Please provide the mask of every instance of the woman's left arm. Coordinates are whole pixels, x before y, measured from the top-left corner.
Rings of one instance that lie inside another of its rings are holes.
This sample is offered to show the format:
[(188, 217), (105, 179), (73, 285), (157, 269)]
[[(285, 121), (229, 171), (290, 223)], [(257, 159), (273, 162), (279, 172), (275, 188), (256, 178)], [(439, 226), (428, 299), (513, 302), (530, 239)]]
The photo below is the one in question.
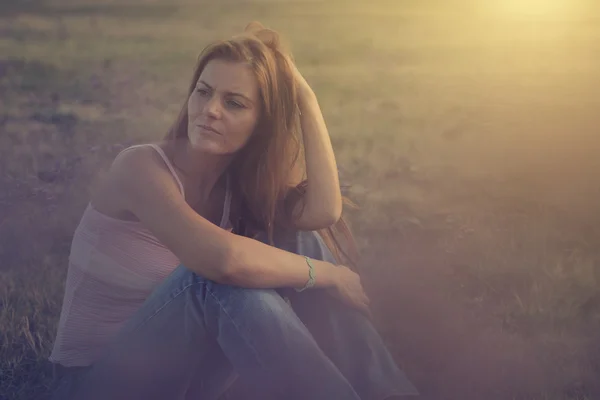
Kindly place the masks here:
[(342, 198), (339, 181), (337, 165), (328, 131), (316, 96), (312, 89), (297, 70), (295, 70), (298, 94), (298, 105), (301, 113), (300, 121), (304, 146), (307, 182), (302, 194), (297, 191), (292, 191), (289, 201), (292, 221), (295, 228), (301, 230), (314, 230), (326, 228), (336, 223), (340, 218), (342, 211)]

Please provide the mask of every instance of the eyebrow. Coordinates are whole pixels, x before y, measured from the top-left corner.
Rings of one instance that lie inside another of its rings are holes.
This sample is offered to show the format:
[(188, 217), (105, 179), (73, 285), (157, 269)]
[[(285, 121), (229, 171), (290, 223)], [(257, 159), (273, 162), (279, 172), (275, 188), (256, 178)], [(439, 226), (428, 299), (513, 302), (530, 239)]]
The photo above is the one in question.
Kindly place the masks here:
[[(241, 97), (245, 99), (252, 104), (253, 104), (252, 100), (247, 96), (241, 93), (228, 91), (226, 92), (224, 92), (228, 95), (237, 96)], [(203, 84), (211, 90), (214, 90), (214, 88), (209, 85), (209, 84), (202, 80), (198, 80), (200, 81), (198, 82)]]

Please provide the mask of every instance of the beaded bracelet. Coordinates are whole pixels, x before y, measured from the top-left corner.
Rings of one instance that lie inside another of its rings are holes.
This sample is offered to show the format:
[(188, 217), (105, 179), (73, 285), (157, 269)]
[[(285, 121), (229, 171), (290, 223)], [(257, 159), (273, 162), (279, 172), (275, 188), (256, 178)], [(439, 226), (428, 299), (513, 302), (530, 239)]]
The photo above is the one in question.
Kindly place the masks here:
[(299, 289), (294, 289), (298, 292), (301, 292), (314, 286), (315, 284), (315, 279), (314, 268), (310, 261), (309, 257), (305, 256), (306, 261), (309, 267), (309, 279), (303, 288)]

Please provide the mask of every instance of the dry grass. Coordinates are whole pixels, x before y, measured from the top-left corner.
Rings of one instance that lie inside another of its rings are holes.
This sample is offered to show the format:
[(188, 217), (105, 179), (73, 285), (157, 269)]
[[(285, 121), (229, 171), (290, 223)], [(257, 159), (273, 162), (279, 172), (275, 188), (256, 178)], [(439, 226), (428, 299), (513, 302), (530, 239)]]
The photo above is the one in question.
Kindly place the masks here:
[(46, 360), (53, 340), (61, 301), (70, 237), (84, 206), (95, 175), (123, 145), (159, 138), (178, 111), (196, 55), (209, 40), (234, 33), (253, 18), (283, 32), (290, 41), (301, 70), (317, 92), (331, 132), (339, 163), (354, 185), (352, 195), (363, 208), (350, 216), (366, 259), (365, 280), (374, 297), (377, 321), (397, 358), (424, 393), (440, 399), (589, 399), (598, 397), (600, 301), (600, 223), (599, 153), (600, 57), (593, 49), (600, 35), (591, 6), (572, 1), (573, 13), (537, 14), (524, 18), (487, 12), (484, 0), (475, 8), (468, 2), (342, 2), (254, 0), (192, 3), (137, 0), (129, 3), (56, 0), (22, 3), (0, 2), (0, 305), (0, 398), (20, 400), (43, 397), (48, 380)]

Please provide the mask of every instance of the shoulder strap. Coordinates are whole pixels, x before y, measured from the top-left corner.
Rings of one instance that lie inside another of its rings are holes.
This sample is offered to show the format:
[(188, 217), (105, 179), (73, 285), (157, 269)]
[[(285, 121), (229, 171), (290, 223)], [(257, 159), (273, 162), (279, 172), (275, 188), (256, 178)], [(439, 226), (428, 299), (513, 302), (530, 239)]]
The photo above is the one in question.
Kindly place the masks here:
[(182, 196), (185, 197), (185, 194), (184, 187), (180, 179), (176, 173), (174, 168), (171, 162), (168, 158), (164, 152), (162, 148), (160, 148), (157, 144), (151, 143), (148, 145), (151, 146), (161, 157), (165, 163), (175, 180), (178, 183)]
[(147, 143), (149, 144), (144, 144), (134, 145), (127, 148), (122, 151), (126, 151), (137, 147), (146, 146), (150, 146), (158, 153), (165, 163), (179, 187), (181, 194), (185, 197), (184, 187), (180, 179), (176, 173), (174, 168), (172, 164), (162, 149), (157, 144), (151, 143)]

